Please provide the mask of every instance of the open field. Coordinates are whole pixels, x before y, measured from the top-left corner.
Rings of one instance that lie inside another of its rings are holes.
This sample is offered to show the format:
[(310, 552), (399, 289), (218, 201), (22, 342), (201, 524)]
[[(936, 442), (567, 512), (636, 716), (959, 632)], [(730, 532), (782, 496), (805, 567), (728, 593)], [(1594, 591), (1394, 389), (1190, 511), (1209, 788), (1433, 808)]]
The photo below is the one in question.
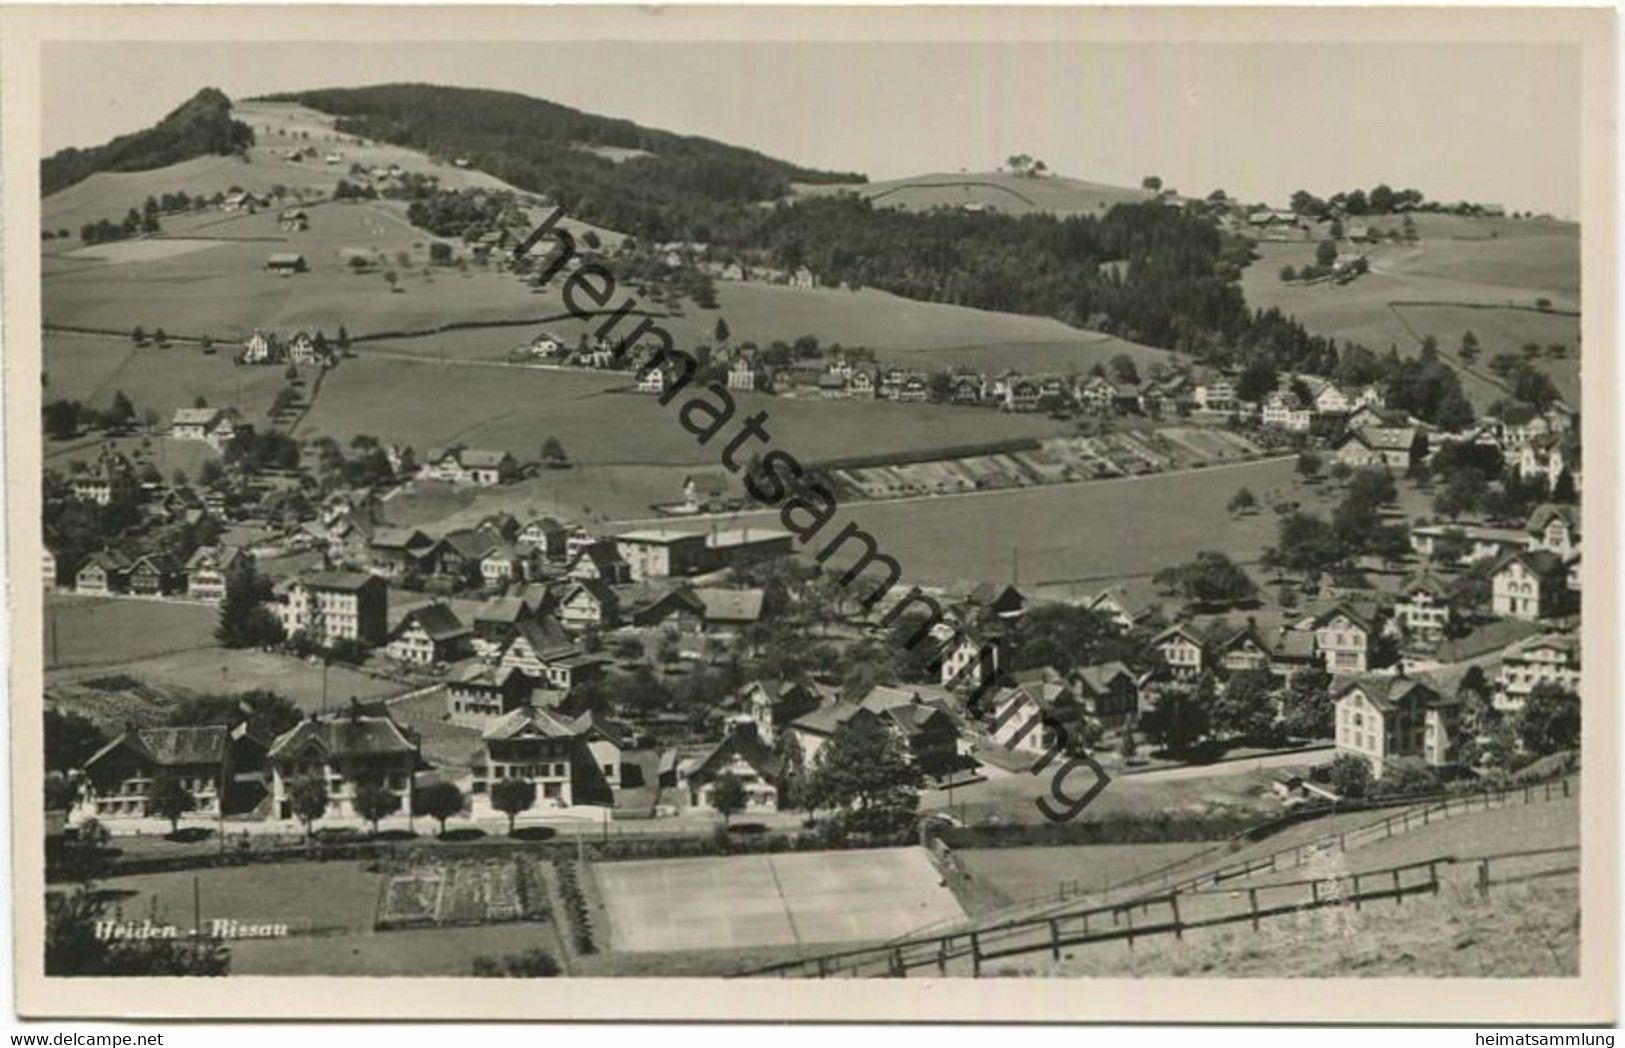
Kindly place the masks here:
[(176, 407), (190, 407), (199, 395), (212, 405), (237, 407), (251, 424), (263, 426), (268, 408), (279, 390), (286, 385), (283, 367), (236, 366), (227, 347), (212, 355), (203, 355), (197, 345), (175, 344), (166, 350), (152, 345), (137, 347), (127, 339), (89, 337), (49, 334), (43, 340), (43, 358), (47, 384), (42, 395), (47, 399), (72, 399), (105, 409), (118, 390), (124, 390), (139, 412), (149, 408), (157, 411), (164, 426)]
[(1095, 892), (1215, 847), (1213, 841), (1196, 842), (960, 849), (957, 854), (969, 873), (1013, 901), (1054, 892), (1065, 882), (1074, 891)]
[(1152, 196), (1148, 191), (1088, 182), (1064, 177), (1027, 178), (1004, 172), (926, 174), (902, 179), (851, 185), (796, 185), (793, 190), (798, 197), (857, 194), (879, 205), (911, 210), (929, 210), (942, 207), (961, 208), (970, 207), (1016, 214), (1047, 212), (1059, 214), (1099, 214), (1120, 203), (1143, 202)]
[[(621, 374), (386, 361), (361, 357), (345, 362), (326, 377), (317, 405), (297, 431), (301, 437), (329, 435), (345, 440), (358, 432), (412, 445), (419, 450), (451, 442), (509, 450), (522, 460), (535, 460), (542, 441), (551, 434), (560, 438), (573, 462), (588, 465), (717, 465), (722, 441), (703, 447), (678, 421), (677, 412), (687, 396), (681, 395), (663, 407), (655, 397), (624, 391), (633, 377)], [(1022, 416), (928, 405), (778, 398), (755, 394), (735, 394), (737, 421), (758, 410), (766, 411), (774, 446), (790, 449), (803, 463), (859, 454), (909, 451), (1063, 432), (1064, 424), (1040, 415)]]
[(963, 916), (961, 909), (920, 848), (908, 848), (712, 858), (601, 863), (592, 867), (609, 914), (612, 950), (634, 952), (735, 948), (800, 943), (839, 943), (889, 938), (927, 922)]
[[(821, 548), (850, 520), (874, 533), (883, 551), (897, 558), (909, 583), (1006, 576), (1016, 554), (1022, 586), (1076, 583), (1080, 586), (1143, 577), (1209, 549), (1223, 550), (1240, 563), (1251, 564), (1275, 539), (1276, 521), (1270, 513), (1231, 518), (1223, 508), (1238, 488), (1246, 485), (1267, 505), (1270, 492), (1293, 490), (1293, 461), (1283, 459), (1094, 482), (879, 503), (852, 502), (815, 538), (814, 547)], [(729, 517), (735, 524), (776, 522), (779, 513), (758, 511)], [(849, 564), (859, 551), (854, 541), (831, 558), (833, 564)], [(1213, 528), (1214, 519), (1224, 521), (1223, 529)]]
[(92, 666), (103, 666), (211, 646), (219, 611), (212, 606), (151, 600), (117, 599), (54, 594), (46, 597), (45, 652), (47, 670)]
[(1460, 367), (1459, 348), (1462, 335), (1471, 330), (1479, 340), (1481, 355), (1473, 366), (1477, 372), (1489, 376), (1486, 365), (1498, 353), (1510, 353), (1522, 357), (1522, 346), (1532, 342), (1544, 349), (1555, 343), (1567, 346), (1567, 354), (1559, 360), (1542, 355), (1533, 362), (1550, 377), (1565, 400), (1571, 404), (1581, 404), (1581, 320), (1578, 316), (1521, 309), (1396, 304), (1393, 308), (1401, 322), (1420, 335), (1433, 334), (1438, 338), (1442, 353)]
[[(207, 646), (148, 657), (124, 658), (52, 672), (48, 681), (73, 681), (91, 677), (125, 675), (142, 682), (171, 686), (198, 692), (229, 693), (263, 688), (282, 694), (302, 710), (317, 711), (323, 706), (323, 672), (320, 664), (309, 664), (291, 656), (248, 649), (230, 650), (211, 645), (213, 609), (204, 609), (210, 616), (191, 636)], [(337, 663), (326, 670), (326, 703), (329, 710), (343, 707), (352, 696), (365, 700), (388, 697), (407, 690), (404, 685), (370, 676)], [(100, 633), (91, 633), (89, 638), (100, 638)]]

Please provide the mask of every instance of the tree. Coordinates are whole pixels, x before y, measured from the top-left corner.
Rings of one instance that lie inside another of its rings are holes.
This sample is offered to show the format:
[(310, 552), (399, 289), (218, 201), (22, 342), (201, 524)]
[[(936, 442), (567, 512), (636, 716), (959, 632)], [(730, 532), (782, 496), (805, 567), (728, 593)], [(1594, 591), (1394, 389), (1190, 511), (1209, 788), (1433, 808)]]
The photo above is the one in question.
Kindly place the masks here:
[(1318, 454), (1312, 451), (1303, 451), (1298, 457), (1294, 468), (1297, 474), (1307, 481), (1312, 481), (1319, 475), (1322, 469), (1322, 459)]
[(171, 833), (178, 832), (179, 819), (197, 808), (197, 800), (178, 778), (167, 774), (160, 774), (151, 781), (145, 799), (145, 811), (148, 816), (166, 819), (171, 823)]
[(1140, 380), (1137, 365), (1133, 358), (1125, 353), (1120, 353), (1111, 358), (1109, 365), (1112, 377), (1117, 382), (1128, 384), (1137, 384)]
[(83, 407), (78, 401), (56, 400), (45, 405), (43, 409), (43, 418), (46, 435), (53, 440), (65, 440), (70, 439), (78, 434), (83, 414)]
[(1316, 249), (1316, 265), (1323, 269), (1331, 267), (1335, 263), (1338, 253), (1336, 240), (1328, 238), (1319, 242)]
[(731, 821), (731, 816), (745, 809), (748, 799), (743, 782), (731, 772), (724, 772), (713, 781), (710, 793), (710, 806), (724, 817), (725, 826)]
[(1460, 563), (1471, 551), (1472, 545), (1461, 528), (1449, 528), (1434, 539), (1430, 556), (1430, 561), (1443, 565), (1454, 565)]
[(1435, 512), (1454, 521), (1464, 514), (1473, 513), (1482, 508), (1489, 491), (1488, 481), (1478, 470), (1470, 467), (1454, 469), (1446, 479), (1445, 483), (1434, 493), (1433, 506)]
[(1273, 675), (1267, 669), (1235, 673), (1227, 682), (1214, 705), (1212, 718), (1214, 731), (1247, 740), (1270, 741), (1276, 734), (1276, 707), (1274, 697), (1275, 688)]
[(1331, 787), (1340, 796), (1346, 799), (1363, 799), (1370, 791), (1373, 779), (1370, 763), (1364, 758), (1352, 753), (1340, 753), (1333, 759), (1328, 771)]
[(136, 412), (133, 403), (123, 390), (118, 390), (115, 394), (111, 407), (104, 417), (107, 425), (111, 428), (116, 430), (128, 427), (135, 417)]
[(859, 832), (889, 834), (902, 831), (910, 825), (918, 806), (918, 790), (924, 777), (907, 755), (899, 738), (874, 717), (854, 718), (840, 726), (820, 751), (810, 783), (811, 798), (817, 806), (840, 810), (848, 823)]
[(399, 274), (394, 270), (389, 270), (384, 273), (384, 279), (389, 286), (391, 291), (395, 292), (399, 290)]
[(528, 779), (518, 778), (509, 778), (498, 781), (492, 786), (490, 796), (492, 807), (508, 815), (508, 835), (513, 836), (517, 817), (534, 806), (537, 798), (536, 784)]
[(1119, 631), (1108, 616), (1101, 612), (1069, 604), (1047, 604), (1030, 608), (1017, 622), (1009, 638), (1010, 656), (1014, 668), (1021, 670), (1050, 666), (1062, 673), (1070, 673), (1075, 667), (1094, 663), (1099, 657), (1102, 646), (1116, 639)]
[(1163, 186), (1163, 181), (1160, 176), (1150, 175), (1143, 178), (1141, 184), (1143, 189), (1153, 192), (1160, 192)]
[(351, 340), (348, 332), (345, 326), (340, 325), (336, 339), (336, 343), (340, 351), (344, 353), (348, 352), (351, 346)]
[(719, 316), (714, 327), (714, 341), (716, 345), (721, 346), (726, 344), (731, 334), (729, 326), (726, 320)]
[(270, 594), (269, 583), (252, 569), (230, 573), (226, 579), (225, 592), (218, 615), (214, 638), (223, 646), (229, 648), (257, 647), (281, 640), (282, 628), (276, 616), (262, 605)]
[(1234, 494), (1227, 505), (1227, 511), (1233, 514), (1245, 514), (1254, 511), (1257, 506), (1257, 498), (1245, 485)]
[(560, 440), (555, 436), (550, 435), (544, 441), (540, 449), (542, 462), (549, 468), (562, 468), (568, 465), (568, 456)]
[(304, 777), (293, 781), (288, 788), (288, 799), (294, 815), (305, 827), (305, 839), (309, 840), (315, 822), (326, 814), (330, 799), (324, 779), (317, 777)]
[(1298, 274), (1294, 267), (1290, 265), (1284, 265), (1279, 272), (1279, 277), (1280, 281), (1289, 283), (1298, 279)]
[(443, 266), (448, 265), (452, 262), (453, 250), (450, 244), (443, 241), (435, 241), (430, 244), (429, 251), (429, 259), (432, 264)]
[(1282, 728), (1290, 736), (1303, 739), (1324, 739), (1333, 737), (1335, 729), (1335, 705), (1330, 694), (1331, 676), (1322, 669), (1307, 668), (1292, 674), (1282, 701)]
[(414, 811), (436, 820), (439, 824), (439, 836), (444, 836), (447, 822), (451, 817), (461, 814), (465, 807), (465, 799), (463, 793), (455, 784), (448, 782), (437, 782), (418, 791), (413, 804)]
[(1256, 587), (1244, 570), (1223, 553), (1215, 551), (1202, 551), (1190, 562), (1157, 572), (1153, 577), (1153, 582), (1162, 591), (1177, 594), (1189, 602), (1201, 605), (1212, 605), (1236, 603), (1252, 599), (1256, 594)]
[(1578, 695), (1552, 682), (1545, 682), (1534, 687), (1516, 718), (1516, 731), (1523, 748), (1532, 755), (1542, 756), (1561, 751), (1577, 749), (1580, 743), (1581, 723), (1580, 699)]
[(809, 771), (797, 732), (787, 731), (780, 736), (777, 747), (781, 765), (778, 787), (778, 801), (780, 809), (811, 811), (809, 792), (807, 786)]
[(140, 325), (136, 325), (132, 330), (131, 337), (132, 341), (138, 346), (143, 345), (146, 340), (146, 334), (144, 330)]
[(87, 760), (105, 745), (108, 739), (92, 720), (79, 714), (47, 708), (44, 714), (44, 746), (46, 771), (73, 772), (83, 767)]
[(353, 803), (354, 810), (358, 816), (370, 823), (374, 835), (378, 834), (378, 825), (381, 820), (396, 813), (401, 807), (400, 795), (380, 783), (367, 783), (357, 788)]
[(1213, 690), (1211, 678), (1204, 678), (1193, 687), (1182, 684), (1165, 684), (1157, 690), (1151, 706), (1140, 718), (1139, 727), (1147, 739), (1170, 753), (1180, 753), (1188, 750), (1207, 735), (1211, 724), (1210, 702)]
[(1459, 352), (1461, 359), (1469, 365), (1473, 364), (1481, 353), (1479, 341), (1475, 333), (1468, 329), (1463, 335)]

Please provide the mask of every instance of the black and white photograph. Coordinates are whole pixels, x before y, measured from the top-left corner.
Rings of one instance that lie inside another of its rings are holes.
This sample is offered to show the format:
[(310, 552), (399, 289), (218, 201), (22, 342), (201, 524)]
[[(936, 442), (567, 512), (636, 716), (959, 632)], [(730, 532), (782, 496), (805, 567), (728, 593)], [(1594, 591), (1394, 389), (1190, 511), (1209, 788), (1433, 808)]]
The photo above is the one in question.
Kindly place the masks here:
[[(38, 135), (7, 151), (7, 404), (17, 967), (37, 981), (41, 1013), (121, 1014), (134, 980), (215, 1016), (269, 1011), (280, 981), (323, 980), (325, 998), (397, 992), (406, 1018), (505, 985), (520, 1015), (662, 1015), (614, 980), (689, 980), (687, 1009), (726, 1019), (735, 1001), (819, 1001), (811, 1015), (854, 1019), (831, 980), (890, 980), (965, 1001), (1034, 990), (1054, 1017), (1222, 1017), (1201, 995), (1209, 979), (1271, 988), (1283, 1018), (1311, 999), (1329, 1021), (1424, 1015), (1357, 988), (1408, 979), (1446, 1020), (1547, 999), (1552, 1019), (1613, 1016), (1618, 853), (1611, 11), (1345, 12), (1356, 31), (1330, 31), (1305, 11), (1228, 22), (1220, 9), (137, 9), (82, 19), (5, 11), (27, 32), (20, 115)], [(1157, 999), (1089, 999), (1097, 980), (1158, 985)], [(896, 1015), (866, 1003), (862, 1015), (950, 1018), (959, 1005), (937, 996)], [(465, 979), (414, 1002), (411, 979)]]

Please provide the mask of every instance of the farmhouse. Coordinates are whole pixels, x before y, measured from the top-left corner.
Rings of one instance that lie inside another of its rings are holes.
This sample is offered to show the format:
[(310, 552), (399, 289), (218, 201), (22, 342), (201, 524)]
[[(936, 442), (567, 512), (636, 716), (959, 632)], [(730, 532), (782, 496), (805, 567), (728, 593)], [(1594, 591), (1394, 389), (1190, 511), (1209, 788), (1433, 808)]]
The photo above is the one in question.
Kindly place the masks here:
[(567, 578), (579, 580), (594, 580), (613, 585), (626, 582), (632, 577), (630, 567), (617, 550), (616, 545), (608, 541), (594, 541), (578, 549), (567, 570)]
[(1131, 599), (1123, 587), (1117, 586), (1102, 591), (1089, 600), (1085, 605), (1087, 609), (1106, 616), (1123, 632), (1128, 632), (1152, 616), (1151, 609)]
[(116, 501), (122, 502), (136, 496), (137, 484), (133, 469), (128, 461), (121, 455), (113, 454), (103, 456), (85, 472), (74, 475), (71, 482), (74, 497), (101, 506), (107, 506)]
[(224, 599), (227, 586), (232, 577), (252, 571), (254, 561), (251, 553), (239, 548), (223, 546), (203, 546), (196, 549), (186, 563), (186, 589), (189, 599), (219, 603)]
[(687, 583), (658, 580), (638, 584), (623, 591), (621, 595), (626, 614), (632, 625), (643, 628), (660, 627), (674, 629), (680, 633), (696, 634), (703, 630), (705, 623), (705, 606)]
[(1390, 762), (1404, 758), (1420, 758), (1431, 767), (1447, 764), (1447, 755), (1456, 725), (1458, 709), (1454, 699), (1447, 699), (1423, 683), (1402, 677), (1365, 675), (1347, 680), (1334, 690), (1336, 713), (1336, 744), (1339, 753), (1353, 753), (1369, 761), (1374, 778), (1381, 778)]
[(1498, 558), (1525, 548), (1528, 543), (1527, 533), (1518, 530), (1469, 525), (1436, 525), (1413, 526), (1410, 533), (1412, 548), (1423, 557), (1434, 559), (1437, 546), (1441, 539), (1459, 534), (1465, 543), (1465, 551), (1458, 563), (1469, 564)]
[(288, 359), (296, 365), (329, 367), (336, 362), (335, 352), (320, 333), (314, 337), (303, 331), (299, 331), (288, 342)]
[(1424, 572), (1406, 581), (1402, 589), (1402, 599), (1394, 605), (1395, 618), (1411, 640), (1432, 646), (1444, 640), (1455, 613), (1455, 601), (1452, 588), (1429, 572)]
[(516, 480), (519, 473), (518, 462), (506, 451), (467, 449), (460, 446), (445, 449), (430, 449), (420, 473), (425, 479), (438, 480), (450, 483), (483, 486), (495, 486)]
[(397, 723), (382, 704), (364, 705), (353, 699), (349, 710), (329, 717), (308, 717), (277, 738), (270, 746), (268, 760), (272, 774), (272, 807), (280, 819), (296, 817), (291, 788), (301, 780), (315, 779), (326, 786), (329, 799), (328, 814), (342, 818), (359, 817), (354, 800), (363, 787), (380, 787), (398, 796), (401, 812), (411, 815), (415, 774), (425, 767), (417, 737)]
[(1197, 677), (1207, 667), (1207, 640), (1192, 625), (1185, 623), (1175, 623), (1151, 638), (1148, 645), (1156, 650), (1170, 673), (1177, 678)]
[(703, 625), (706, 632), (732, 634), (757, 623), (762, 619), (765, 593), (760, 589), (697, 588), (691, 592), (702, 608)]
[(234, 439), (242, 421), (241, 415), (233, 408), (180, 408), (175, 410), (169, 435), (174, 439), (206, 442), (217, 451), (221, 450)]
[(1426, 456), (1427, 440), (1418, 429), (1412, 426), (1367, 426), (1352, 430), (1336, 451), (1337, 459), (1353, 468), (1386, 468), (1396, 472), (1406, 472), (1413, 464)]
[(539, 517), (526, 522), (519, 531), (517, 538), (519, 542), (534, 547), (549, 559), (561, 559), (565, 554), (565, 547), (568, 530), (560, 521), (551, 517)]
[(512, 639), (501, 652), (499, 667), (516, 669), (534, 681), (542, 681), (547, 687), (566, 691), (601, 674), (606, 659), (581, 651), (555, 619), (520, 621)]
[(619, 596), (611, 586), (594, 578), (577, 581), (564, 590), (557, 604), (557, 612), (561, 623), (567, 630), (610, 629), (619, 624), (621, 616)]
[(1303, 403), (1295, 392), (1288, 390), (1278, 390), (1267, 397), (1263, 404), (1261, 419), (1265, 426), (1282, 429), (1289, 432), (1308, 432), (1313, 424), (1315, 412), (1311, 407)]
[(403, 581), (426, 569), (425, 560), (435, 547), (436, 542), (424, 532), (415, 528), (379, 528), (373, 533), (368, 550), (369, 571), (394, 581)]
[(1548, 503), (1540, 506), (1532, 514), (1525, 528), (1531, 537), (1529, 541), (1530, 548), (1550, 551), (1565, 559), (1575, 556), (1580, 550), (1580, 516), (1575, 506)]
[(165, 596), (184, 588), (185, 582), (184, 575), (162, 554), (150, 554), (139, 557), (130, 567), (127, 578), (127, 589), (133, 594), (145, 596)]
[(162, 727), (127, 730), (91, 756), (84, 765), (86, 788), (80, 802), (83, 815), (103, 820), (147, 817), (147, 796), (155, 780), (173, 779), (193, 797), (195, 815), (219, 817), (224, 803), (227, 814), (242, 807), (240, 800), (252, 801), (262, 790), (267, 744), (242, 724), (236, 726)]
[(244, 347), (240, 357), (243, 363), (263, 365), (278, 363), (284, 358), (284, 351), (280, 340), (273, 334), (255, 330), (244, 343)]
[(376, 575), (351, 572), (322, 572), (295, 579), (288, 585), (282, 610), (284, 629), (289, 636), (303, 634), (315, 643), (326, 646), (338, 641), (353, 641), (373, 648), (387, 640), (388, 584)]
[(1316, 617), (1313, 622), (1317, 650), (1327, 671), (1334, 674), (1365, 673), (1370, 667), (1371, 642), (1377, 632), (1371, 619), (1347, 606), (1339, 604)]
[(270, 255), (265, 264), (266, 270), (283, 275), (289, 275), (305, 272), (309, 269), (303, 254), (287, 252), (281, 252)]
[(279, 229), (285, 232), (301, 232), (309, 229), (309, 218), (307, 212), (301, 208), (283, 209), (278, 216), (278, 223)]
[(397, 661), (421, 665), (455, 662), (471, 651), (472, 630), (445, 604), (434, 603), (408, 611), (389, 634), (386, 650), (389, 657)]

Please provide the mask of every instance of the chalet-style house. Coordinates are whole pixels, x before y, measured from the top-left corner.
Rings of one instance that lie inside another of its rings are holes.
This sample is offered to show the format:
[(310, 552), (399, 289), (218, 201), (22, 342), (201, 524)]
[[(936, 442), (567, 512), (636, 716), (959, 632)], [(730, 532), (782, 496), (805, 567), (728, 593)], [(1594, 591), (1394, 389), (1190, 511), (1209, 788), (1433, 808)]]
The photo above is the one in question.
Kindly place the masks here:
[(234, 408), (179, 408), (175, 411), (170, 429), (172, 439), (204, 442), (219, 452), (234, 440), (242, 423), (242, 416)]
[(420, 665), (449, 664), (469, 655), (472, 650), (472, 629), (460, 620), (451, 608), (441, 603), (434, 603), (409, 610), (389, 633), (386, 648), (387, 655), (396, 661)]
[(1366, 673), (1372, 666), (1372, 643), (1377, 634), (1377, 625), (1368, 616), (1340, 603), (1315, 617), (1313, 623), (1317, 651), (1327, 672), (1338, 675)]
[(1176, 678), (1193, 678), (1212, 668), (1207, 657), (1207, 638), (1192, 625), (1187, 623), (1175, 623), (1151, 638), (1149, 643), (1158, 653), (1169, 673)]
[(680, 765), (678, 771), (679, 784), (687, 788), (690, 807), (712, 808), (712, 792), (718, 779), (727, 774), (737, 778), (745, 789), (746, 811), (772, 810), (778, 808), (778, 784), (783, 771), (783, 761), (759, 735), (755, 724), (734, 722), (720, 741), (702, 756)]
[(513, 638), (502, 651), (499, 666), (517, 669), (533, 680), (551, 688), (566, 691), (601, 674), (605, 660), (600, 656), (581, 651), (555, 619), (545, 618), (520, 622)]
[(758, 372), (753, 357), (748, 354), (742, 353), (735, 357), (727, 372), (726, 379), (728, 388), (736, 391), (753, 392), (758, 389)]
[(621, 594), (625, 616), (635, 627), (673, 629), (680, 633), (695, 634), (702, 632), (706, 623), (706, 607), (691, 587), (684, 583), (674, 583), (667, 581), (650, 581), (630, 587)]
[(131, 564), (121, 556), (111, 551), (104, 550), (93, 554), (81, 565), (75, 577), (74, 589), (79, 595), (106, 596), (126, 591)]
[(192, 795), (195, 815), (209, 819), (234, 813), (251, 806), (262, 797), (267, 744), (242, 724), (233, 727), (225, 725), (128, 729), (89, 758), (84, 765), (86, 788), (80, 802), (84, 815), (104, 820), (148, 817), (147, 798), (154, 783), (161, 778), (173, 779)]
[(278, 215), (278, 228), (284, 232), (301, 232), (309, 229), (309, 220), (308, 213), (302, 208), (283, 209)]
[(614, 588), (593, 578), (576, 581), (563, 590), (557, 604), (557, 614), (562, 625), (569, 630), (605, 630), (613, 628), (619, 624), (621, 616), (619, 596)]
[(167, 596), (185, 589), (185, 575), (160, 553), (139, 556), (129, 567), (126, 580), (127, 591), (134, 595), (155, 597)]
[(373, 532), (368, 550), (368, 568), (373, 573), (397, 583), (413, 579), (430, 571), (425, 562), (437, 543), (428, 534), (416, 528), (380, 527)]
[(293, 579), (287, 586), (282, 607), (282, 619), (285, 632), (290, 636), (303, 634), (316, 644), (326, 646), (338, 641), (354, 641), (372, 648), (384, 644), (388, 633), (388, 584), (376, 575), (353, 572), (321, 572)]
[(766, 592), (760, 589), (730, 589), (701, 587), (691, 591), (702, 607), (702, 624), (705, 632), (715, 634), (733, 634), (759, 622), (762, 618)]
[(525, 522), (518, 533), (517, 540), (538, 550), (549, 560), (561, 560), (565, 555), (565, 546), (568, 530), (560, 521), (551, 517), (540, 517)]
[(471, 660), (446, 682), (447, 718), (452, 725), (483, 730), (502, 717), (520, 707), (533, 704), (545, 707), (555, 706), (564, 698), (563, 693), (549, 691), (539, 695), (527, 677), (516, 668), (493, 666)]
[(1299, 398), (1298, 394), (1290, 390), (1279, 390), (1266, 397), (1263, 403), (1261, 418), (1263, 425), (1296, 433), (1306, 433), (1312, 428), (1316, 410)]
[(1492, 608), (1494, 614), (1533, 621), (1565, 613), (1571, 604), (1567, 568), (1560, 556), (1547, 549), (1532, 549), (1508, 555), (1495, 566), (1491, 574)]
[(1495, 704), (1499, 710), (1512, 711), (1521, 709), (1534, 689), (1543, 684), (1553, 684), (1572, 692), (1578, 692), (1581, 672), (1581, 639), (1573, 634), (1551, 633), (1531, 636), (1515, 644), (1503, 653), (1496, 683)]
[(1465, 541), (1465, 551), (1456, 563), (1463, 565), (1497, 559), (1526, 548), (1529, 541), (1529, 535), (1522, 530), (1473, 525), (1457, 525), (1433, 524), (1416, 526), (1411, 529), (1410, 538), (1412, 549), (1421, 556), (1430, 560), (1435, 560), (1435, 550), (1440, 540), (1458, 534)]
[(1368, 760), (1374, 778), (1381, 778), (1392, 761), (1408, 758), (1418, 759), (1431, 766), (1446, 765), (1459, 710), (1454, 699), (1446, 699), (1428, 685), (1405, 677), (1360, 675), (1346, 680), (1333, 691), (1336, 711), (1336, 745), (1339, 753), (1353, 753)]
[(117, 501), (121, 502), (136, 497), (138, 488), (135, 472), (129, 461), (121, 454), (104, 454), (85, 470), (71, 476), (70, 485), (75, 498), (105, 507)]
[(272, 807), (279, 819), (294, 818), (291, 789), (299, 780), (314, 779), (325, 783), (329, 799), (328, 815), (344, 818), (359, 816), (353, 805), (359, 789), (365, 786), (383, 787), (401, 798), (400, 813), (411, 815), (415, 774), (425, 767), (418, 739), (397, 723), (382, 704), (366, 705), (353, 701), (349, 709), (330, 717), (307, 717), (272, 742), (267, 757), (272, 775)]
[(590, 712), (573, 718), (536, 706), (523, 706), (512, 711), (484, 728), (480, 750), (474, 755), (471, 791), (477, 802), (488, 808), (490, 793), (498, 782), (513, 778), (529, 782), (536, 787), (537, 807), (566, 807), (586, 803), (612, 804), (620, 782), (620, 743), (595, 723)]
[(263, 365), (277, 364), (284, 359), (284, 349), (279, 339), (274, 334), (256, 330), (245, 340), (242, 352), (239, 358), (244, 364)]
[(510, 453), (503, 451), (469, 449), (458, 446), (445, 449), (430, 449), (419, 474), (425, 479), (443, 481), (447, 483), (482, 486), (495, 486), (516, 480), (519, 475), (519, 465)]
[(1580, 516), (1576, 506), (1548, 503), (1540, 506), (1533, 512), (1526, 526), (1530, 548), (1547, 550), (1566, 560), (1580, 552)]
[(631, 567), (621, 555), (616, 544), (608, 541), (592, 541), (578, 549), (571, 557), (565, 576), (571, 580), (594, 581), (610, 585), (617, 585), (635, 580)]
[(1131, 599), (1122, 586), (1107, 588), (1088, 600), (1085, 605), (1087, 609), (1106, 616), (1122, 632), (1127, 633), (1149, 619), (1153, 610)]

